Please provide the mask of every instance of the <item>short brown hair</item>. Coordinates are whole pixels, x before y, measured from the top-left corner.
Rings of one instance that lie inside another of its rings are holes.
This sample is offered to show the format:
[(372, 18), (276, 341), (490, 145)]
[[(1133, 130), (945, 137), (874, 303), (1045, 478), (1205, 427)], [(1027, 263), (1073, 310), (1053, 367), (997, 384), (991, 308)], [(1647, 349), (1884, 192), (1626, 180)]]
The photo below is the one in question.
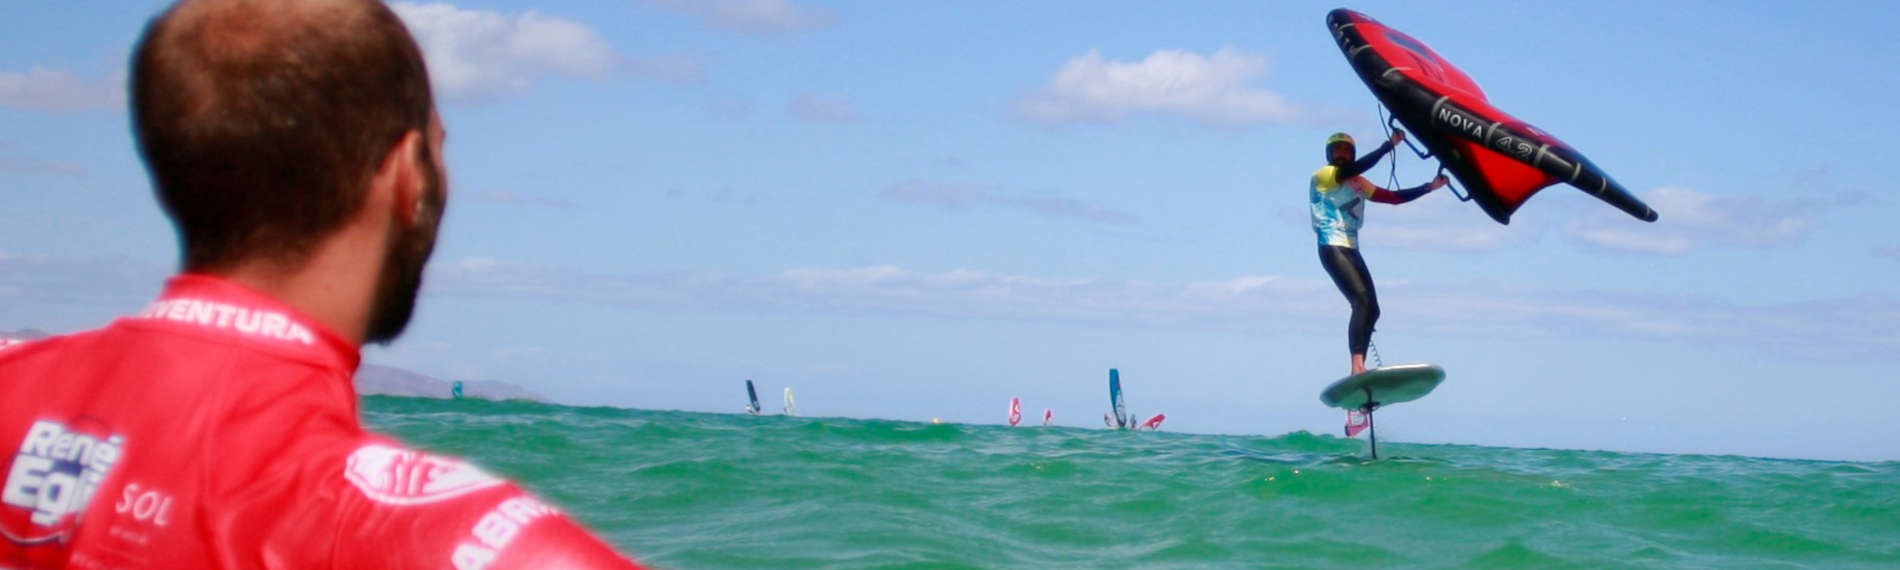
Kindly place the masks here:
[(426, 69), (420, 50), (399, 17), (377, 1), (262, 2), (245, 0), (197, 2), (186, 0), (153, 20), (145, 29), (133, 57), (131, 110), (135, 135), (160, 202), (179, 230), (185, 270), (215, 269), (256, 257), (296, 264), (361, 207), (369, 181), (390, 149), (410, 130), (426, 132), (434, 111)]

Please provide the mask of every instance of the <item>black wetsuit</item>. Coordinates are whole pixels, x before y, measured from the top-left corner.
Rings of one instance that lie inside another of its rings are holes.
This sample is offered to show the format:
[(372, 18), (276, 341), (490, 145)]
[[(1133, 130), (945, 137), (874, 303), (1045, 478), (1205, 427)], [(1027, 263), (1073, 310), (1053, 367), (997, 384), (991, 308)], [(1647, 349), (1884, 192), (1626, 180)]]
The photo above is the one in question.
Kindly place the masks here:
[(1363, 258), (1355, 248), (1331, 245), (1321, 245), (1318, 249), (1321, 263), (1335, 284), (1351, 305), (1352, 313), (1349, 323), (1349, 347), (1352, 354), (1363, 354), (1367, 351), (1374, 326), (1381, 313), (1373, 281)]
[[(1315, 176), (1313, 200), (1315, 207), (1315, 228), (1320, 234), (1318, 253), (1323, 267), (1352, 307), (1348, 333), (1349, 348), (1352, 354), (1364, 354), (1368, 349), (1372, 332), (1380, 314), (1376, 291), (1371, 276), (1363, 258), (1354, 245), (1340, 244), (1355, 244), (1361, 203), (1363, 199), (1396, 204), (1410, 201), (1432, 191), (1429, 184), (1397, 191), (1376, 190), (1369, 196), (1360, 196), (1355, 190), (1351, 202), (1323, 204), (1320, 192), (1323, 178), (1328, 189), (1343, 189), (1347, 181), (1371, 169), (1395, 145), (1388, 141), (1358, 160), (1345, 164), (1332, 165)], [(1343, 216), (1351, 219), (1334, 219)]]

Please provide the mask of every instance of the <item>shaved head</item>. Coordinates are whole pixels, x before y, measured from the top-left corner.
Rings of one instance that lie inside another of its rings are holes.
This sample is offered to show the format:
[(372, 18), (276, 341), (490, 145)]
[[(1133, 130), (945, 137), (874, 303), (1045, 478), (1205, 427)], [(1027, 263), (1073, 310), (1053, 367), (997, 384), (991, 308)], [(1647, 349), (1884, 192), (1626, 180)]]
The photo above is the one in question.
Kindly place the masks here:
[(161, 204), (178, 227), (186, 270), (214, 270), (258, 258), (293, 265), (361, 208), (369, 182), (381, 162), (409, 131), (427, 132), (434, 113), (423, 56), (405, 26), (387, 7), (373, 0), (185, 0), (150, 22), (135, 50), (131, 83), (134, 131)]

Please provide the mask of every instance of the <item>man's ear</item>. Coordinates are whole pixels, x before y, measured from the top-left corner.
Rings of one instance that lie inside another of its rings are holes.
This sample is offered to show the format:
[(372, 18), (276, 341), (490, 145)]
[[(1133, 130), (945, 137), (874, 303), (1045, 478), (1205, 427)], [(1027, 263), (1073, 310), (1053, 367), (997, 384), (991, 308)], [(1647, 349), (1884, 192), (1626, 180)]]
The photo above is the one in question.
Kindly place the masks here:
[[(425, 190), (427, 174), (420, 160), (424, 138), (420, 130), (409, 130), (389, 151), (373, 179), (371, 193), (386, 194), (393, 214), (401, 224), (412, 226), (420, 223), (422, 215), (422, 200)], [(379, 201), (373, 197), (366, 202), (372, 204)]]

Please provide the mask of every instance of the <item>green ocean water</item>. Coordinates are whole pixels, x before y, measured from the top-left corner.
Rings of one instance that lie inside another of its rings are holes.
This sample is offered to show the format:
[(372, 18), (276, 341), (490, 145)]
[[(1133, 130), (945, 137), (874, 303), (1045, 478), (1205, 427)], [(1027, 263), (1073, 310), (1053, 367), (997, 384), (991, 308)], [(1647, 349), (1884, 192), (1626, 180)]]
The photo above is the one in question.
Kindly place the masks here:
[(1863, 567), (1900, 568), (1900, 462), (1861, 463), (1412, 444), (1381, 441), (1381, 460), (1367, 461), (1364, 442), (1304, 433), (1250, 437), (765, 416), (568, 407), (539, 403), (368, 397), (362, 414), (371, 427), (425, 449), (467, 458), (536, 490), (646, 564), (670, 568), (1239, 568), (1294, 567), (1704, 568)]

